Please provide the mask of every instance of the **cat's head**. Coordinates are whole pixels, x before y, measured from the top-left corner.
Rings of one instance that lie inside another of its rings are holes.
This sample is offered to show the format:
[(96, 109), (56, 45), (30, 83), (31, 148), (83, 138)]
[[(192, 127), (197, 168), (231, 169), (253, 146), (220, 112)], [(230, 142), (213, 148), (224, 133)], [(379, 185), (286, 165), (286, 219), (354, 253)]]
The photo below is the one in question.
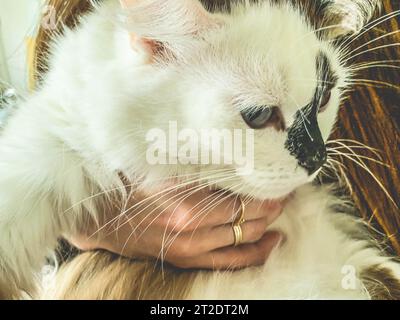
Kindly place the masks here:
[[(196, 166), (205, 172), (214, 169), (227, 174), (217, 174), (211, 179), (217, 181), (218, 186), (259, 198), (278, 198), (286, 195), (298, 187), (314, 179), (327, 159), (326, 142), (336, 121), (342, 93), (350, 74), (344, 63), (343, 52), (334, 46), (334, 39), (359, 30), (363, 22), (362, 6), (354, 6), (352, 1), (321, 1), (319, 14), (323, 14), (323, 19), (309, 19), (309, 11), (284, 1), (239, 2), (229, 13), (210, 13), (196, 0), (123, 0), (133, 49), (142, 55), (142, 63), (147, 64), (157, 80), (154, 85), (157, 91), (153, 93), (148, 110), (156, 122), (143, 125), (148, 129), (152, 127), (161, 128), (168, 134), (171, 121), (176, 121), (178, 129), (192, 129), (198, 132), (205, 129), (254, 130), (253, 170), (248, 174), (243, 174), (237, 164), (201, 165)], [(178, 158), (188, 155), (178, 151), (177, 160), (168, 167), (175, 168), (196, 167)], [(204, 145), (204, 140), (200, 146), (211, 150), (220, 146)], [(224, 148), (221, 157), (232, 150)], [(170, 149), (165, 151), (170, 161)], [(186, 143), (200, 142), (186, 139)]]

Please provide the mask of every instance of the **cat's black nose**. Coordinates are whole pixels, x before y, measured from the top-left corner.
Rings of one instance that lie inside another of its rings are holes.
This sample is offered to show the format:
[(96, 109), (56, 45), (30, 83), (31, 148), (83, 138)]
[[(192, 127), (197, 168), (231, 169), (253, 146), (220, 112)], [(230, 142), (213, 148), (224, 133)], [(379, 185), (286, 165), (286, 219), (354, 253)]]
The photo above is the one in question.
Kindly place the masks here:
[(307, 170), (308, 174), (311, 175), (315, 173), (318, 170), (326, 163), (327, 159), (327, 154), (325, 145), (320, 145), (319, 147), (315, 148), (312, 146), (305, 147), (300, 154), (298, 158), (298, 162), (300, 166)]
[(306, 170), (309, 175), (313, 174), (325, 164), (327, 160), (327, 152), (325, 143), (318, 125), (317, 112), (318, 105), (310, 105), (305, 107), (296, 113), (295, 120), (292, 126), (287, 129), (288, 137), (285, 146), (288, 150), (297, 160), (299, 165)]

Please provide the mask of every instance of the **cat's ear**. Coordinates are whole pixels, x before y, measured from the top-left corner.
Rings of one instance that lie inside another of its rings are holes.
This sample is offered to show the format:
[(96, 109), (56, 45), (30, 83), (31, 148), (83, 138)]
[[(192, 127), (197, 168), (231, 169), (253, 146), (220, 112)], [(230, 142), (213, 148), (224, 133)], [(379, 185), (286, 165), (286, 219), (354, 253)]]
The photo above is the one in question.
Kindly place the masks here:
[(326, 36), (331, 39), (338, 38), (359, 33), (370, 20), (374, 14), (380, 7), (381, 3), (380, 0), (331, 0), (327, 1), (323, 0), (327, 3), (323, 10), (323, 27), (327, 28), (325, 32)]
[(125, 26), (130, 35), (131, 45), (134, 50), (141, 51), (148, 55), (150, 62), (156, 57), (167, 52), (176, 57), (183, 53), (192, 44), (194, 39), (199, 38), (203, 32), (215, 28), (221, 24), (220, 19), (211, 14), (202, 6), (198, 0), (119, 0), (123, 11)]

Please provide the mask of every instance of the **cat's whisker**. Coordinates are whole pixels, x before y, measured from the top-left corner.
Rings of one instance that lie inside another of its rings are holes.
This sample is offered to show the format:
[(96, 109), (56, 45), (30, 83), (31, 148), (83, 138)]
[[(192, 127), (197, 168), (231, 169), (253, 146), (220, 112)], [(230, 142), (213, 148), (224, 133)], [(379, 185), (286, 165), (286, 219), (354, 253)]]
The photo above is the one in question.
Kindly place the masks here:
[(382, 49), (390, 48), (395, 47), (399, 47), (400, 45), (400, 43), (390, 43), (392, 44), (387, 44), (379, 46), (365, 50), (361, 52), (359, 52), (349, 57), (345, 60), (345, 63), (359, 56), (364, 55), (367, 53), (376, 51)]
[(399, 15), (400, 15), (400, 10), (396, 10), (374, 20), (367, 24), (360, 33), (353, 36), (343, 42), (341, 50), (345, 50), (350, 47), (351, 44), (365, 34), (376, 27), (385, 22)]
[[(321, 27), (304, 34), (301, 38), (300, 36), (296, 42), (297, 43), (298, 43), (304, 40), (305, 38), (309, 36), (313, 36), (318, 33), (322, 31), (330, 30), (333, 29), (337, 28), (341, 26), (340, 24), (335, 24), (337, 25), (333, 25)], [(334, 38), (333, 40), (329, 40), (332, 41), (336, 41)]]
[[(208, 202), (206, 206), (192, 217), (171, 239), (169, 239), (172, 234), (174, 230), (171, 230), (166, 240), (165, 245), (166, 249), (164, 253), (164, 258), (173, 244), (173, 243), (180, 235), (184, 231), (186, 227), (192, 223), (200, 217), (203, 216), (202, 218), (193, 231), (190, 240), (192, 238), (197, 228), (200, 224), (208, 215), (213, 209), (225, 200), (231, 197), (231, 192), (225, 190), (216, 195), (210, 195), (200, 202), (206, 202), (210, 198), (215, 196), (212, 201)], [(200, 204), (198, 203), (189, 211), (191, 211)], [(227, 194), (227, 196), (223, 195)]]
[[(174, 194), (173, 197), (172, 198), (178, 197), (182, 194), (189, 192), (194, 189), (196, 191), (200, 190), (209, 186), (209, 182), (206, 182), (200, 185), (198, 184), (188, 189), (185, 189), (178, 193), (179, 194)], [(137, 216), (147, 209), (147, 208), (156, 203), (159, 199), (158, 198), (149, 204), (144, 208), (137, 212), (135, 212), (133, 216), (127, 217), (127, 221), (117, 226), (120, 228), (131, 221)], [(149, 216), (159, 208), (163, 206), (168, 200), (164, 201), (166, 202), (160, 204), (150, 212), (142, 219), (142, 222)], [(140, 206), (136, 204), (130, 208), (126, 210), (132, 210), (135, 208)], [(123, 213), (116, 217), (119, 219), (123, 214), (125, 217), (125, 213)], [(165, 197), (168, 194), (162, 194), (161, 199)], [(143, 201), (147, 201), (150, 197), (145, 198), (147, 199), (141, 200)], [(174, 187), (173, 192), (175, 193), (177, 189), (175, 188)], [(174, 201), (170, 206), (168, 206), (165, 210), (175, 203)], [(162, 212), (161, 211), (160, 216)]]
[[(213, 201), (206, 203), (208, 204), (197, 213), (197, 217), (195, 216), (196, 219), (205, 213), (205, 214), (201, 220), (199, 221), (198, 225), (202, 222), (206, 215), (207, 215), (218, 205), (226, 199), (230, 198), (233, 202), (234, 198), (235, 194), (237, 199), (238, 195), (236, 193), (236, 188), (241, 186), (241, 183), (238, 184), (231, 187), (231, 191), (227, 190), (224, 190), (220, 191), (219, 195), (213, 199)], [(228, 196), (224, 197), (222, 197), (226, 194)], [(223, 200), (221, 202), (221, 196)]]
[[(205, 202), (210, 198), (216, 196), (216, 194), (214, 193), (212, 193), (200, 201), (186, 212), (188, 214), (192, 211), (199, 205), (204, 202)], [(167, 236), (166, 234), (167, 230), (167, 227), (163, 235), (163, 245), (164, 243), (164, 242), (168, 241), (169, 236), (175, 231), (176, 227), (175, 225)], [(183, 230), (185, 228), (192, 222), (193, 218), (190, 219), (190, 220), (183, 225), (181, 229)], [(189, 194), (182, 199), (178, 205), (178, 206), (190, 196), (194, 193), (190, 193), (192, 194)], [(170, 220), (169, 218), (167, 225), (168, 226), (170, 222)], [(194, 191), (197, 192), (197, 190)]]
[(361, 79), (354, 79), (346, 83), (350, 84), (348, 85), (366, 86), (380, 88), (392, 88), (398, 90), (400, 89), (400, 86), (397, 86), (393, 84), (387, 82), (375, 80)]
[[(353, 149), (363, 149), (368, 151), (372, 153), (379, 158), (379, 160), (383, 161), (382, 154), (381, 156), (381, 151), (375, 148), (369, 146), (359, 141), (351, 139), (335, 139), (333, 140), (328, 140), (326, 144), (328, 146), (334, 144), (338, 145), (342, 147), (347, 148), (349, 147)], [(345, 144), (347, 143), (352, 143), (356, 145), (354, 146)]]
[(395, 69), (400, 69), (400, 66), (384, 64), (364, 64), (366, 65), (361, 65), (351, 68), (351, 71), (355, 71), (355, 72), (359, 71), (372, 69), (374, 68), (378, 68)]
[[(194, 221), (201, 215), (202, 211), (200, 211), (200, 212), (196, 214), (180, 228), (177, 232), (175, 236), (170, 239), (171, 235), (175, 232), (176, 226), (167, 234), (167, 227), (169, 226), (166, 227), (164, 232), (163, 237), (162, 247), (160, 251), (161, 259), (165, 259), (168, 249), (167, 245), (173, 242), (180, 234), (184, 229)], [(216, 197), (220, 196), (219, 195), (211, 194), (204, 198), (196, 204), (191, 208), (190, 208), (188, 212), (191, 212), (197, 207), (203, 203), (207, 202), (210, 198)], [(208, 204), (209, 206), (214, 200), (215, 202), (215, 198)]]
[(341, 154), (346, 154), (350, 156), (354, 156), (358, 159), (362, 159), (370, 161), (376, 164), (378, 164), (388, 168), (391, 166), (383, 162), (370, 157), (357, 154), (353, 153), (355, 152), (348, 153), (344, 153), (344, 152), (340, 150), (344, 148), (344, 147), (341, 148), (328, 148), (327, 151), (333, 153), (331, 154), (343, 155)]
[(345, 168), (344, 164), (339, 162), (340, 161), (335, 161), (335, 160), (332, 156), (332, 154), (328, 154), (328, 158), (327, 163), (330, 164), (334, 163), (342, 167), (343, 168)]
[[(137, 241), (157, 219), (159, 217), (165, 212), (168, 208), (176, 203), (186, 196), (186, 192), (187, 193), (191, 190), (195, 189), (196, 191), (206, 187), (208, 186), (197, 186), (199, 187), (194, 187), (188, 190), (184, 190), (180, 192), (177, 196), (178, 196), (178, 199), (177, 199), (169, 205), (156, 215), (156, 217), (151, 221), (150, 222), (143, 232), (137, 237)], [(144, 217), (132, 230), (127, 239), (122, 249), (122, 253), (124, 251), (127, 245), (131, 238), (136, 232), (136, 231), (140, 226), (151, 214), (163, 206), (161, 204), (155, 208)], [(183, 195), (183, 197), (179, 196)]]
[(400, 59), (389, 59), (385, 60), (381, 60), (367, 61), (357, 63), (352, 66), (349, 67), (351, 71), (351, 68), (356, 67), (361, 65), (362, 66), (370, 64), (380, 64), (391, 63), (395, 63), (400, 62)]
[[(186, 188), (187, 186), (194, 185), (188, 189), (184, 189), (183, 191), (187, 191), (193, 189), (191, 188), (197, 187), (200, 185), (206, 184), (210, 183), (207, 181), (212, 178), (214, 179), (223, 176), (223, 177), (228, 174), (230, 174), (233, 172), (230, 168), (229, 170), (224, 171), (217, 175), (213, 174), (208, 176), (203, 176), (193, 180), (189, 181), (184, 181), (183, 183), (179, 183), (172, 186), (170, 188), (169, 192), (165, 193), (166, 190), (161, 191), (162, 197), (164, 197), (182, 188)], [(153, 202), (143, 209), (144, 210), (151, 206), (154, 202)], [(150, 197), (148, 197), (143, 201), (147, 201)], [(201, 184), (198, 184), (202, 181), (206, 181)], [(173, 197), (178, 196), (175, 193)], [(130, 210), (134, 209), (132, 207), (128, 209)], [(158, 199), (154, 200), (158, 202)]]
[(333, 164), (327, 162), (320, 170), (320, 172), (317, 177), (319, 184), (323, 184), (324, 182), (324, 177), (326, 177), (329, 179), (336, 181), (338, 181), (339, 185), (341, 182), (341, 178), (339, 174), (337, 169), (335, 169)]
[(374, 153), (374, 155), (378, 157), (380, 161), (384, 161), (383, 160), (380, 154), (376, 152), (374, 152), (364, 147), (356, 145), (352, 146), (348, 145), (350, 146), (345, 145), (347, 146), (341, 146), (329, 148), (335, 150), (340, 150), (347, 149), (349, 147), (354, 150), (355, 149), (368, 151), (372, 153)]
[[(143, 199), (129, 208), (122, 212), (117, 216), (105, 224), (96, 231), (92, 236), (105, 228), (110, 224), (114, 223), (116, 220), (125, 215), (126, 212), (133, 210), (137, 207), (141, 206), (144, 203), (150, 199), (155, 198), (161, 195), (164, 197), (172, 193), (176, 192), (177, 189), (185, 187), (194, 183), (198, 183), (198, 182), (203, 180), (207, 180), (207, 175), (206, 177), (202, 177), (199, 179), (195, 179), (188, 181), (186, 181), (180, 184), (171, 186), (166, 189), (156, 193)], [(158, 200), (157, 198), (143, 209), (134, 215), (133, 217), (129, 217), (128, 221), (124, 223), (126, 223), (142, 212), (144, 210), (151, 206), (154, 202)], [(211, 177), (215, 177), (215, 174), (208, 176)], [(224, 173), (223, 171), (221, 174)], [(226, 171), (229, 172), (229, 170)]]
[(361, 161), (361, 159), (363, 160), (367, 160), (376, 164), (379, 165), (389, 168), (390, 168), (390, 166), (384, 163), (369, 157), (357, 155), (355, 155), (351, 153), (347, 153), (340, 151), (336, 150), (328, 150), (329, 153), (330, 151), (331, 156), (336, 155), (340, 156), (342, 155), (346, 155), (350, 157), (355, 158)]
[[(307, 123), (310, 124), (310, 122), (305, 115), (302, 109), (299, 109), (300, 114), (302, 119), (303, 124), (306, 131), (311, 140), (313, 140), (313, 138), (308, 128)], [(289, 94), (287, 92), (288, 97), (294, 102), (297, 107), (300, 107), (300, 105), (295, 98), (294, 98)]]
[[(331, 140), (326, 144), (337, 144), (343, 148), (349, 150), (352, 154), (345, 153), (341, 151), (337, 148), (328, 148), (328, 152), (331, 151), (336, 155), (345, 157), (352, 161), (365, 170), (369, 173), (378, 184), (392, 202), (397, 206), (393, 199), (387, 190), (380, 181), (367, 166), (363, 161), (363, 159), (368, 160), (373, 162), (390, 168), (389, 165), (375, 159), (365, 156), (360, 155), (355, 152), (352, 147), (347, 145), (343, 142), (350, 142), (355, 143), (364, 148), (372, 152), (376, 155), (381, 159), (382, 158), (376, 149), (369, 147), (362, 143), (354, 140), (348, 139), (341, 139), (336, 140)], [(356, 157), (356, 159), (353, 158)]]
[(327, 146), (327, 150), (339, 154), (344, 154), (344, 152), (340, 150), (346, 149), (352, 154), (348, 154), (356, 157), (359, 159), (363, 159), (371, 161), (377, 164), (379, 164), (390, 168), (389, 164), (384, 163), (382, 157), (375, 150), (367, 149), (364, 147), (359, 146), (358, 149), (363, 148), (364, 150), (368, 150), (378, 157), (380, 159), (379, 160), (363, 155), (358, 154), (354, 151), (355, 147), (347, 145), (345, 143), (337, 141), (334, 143), (340, 146), (336, 147), (331, 147)]
[[(190, 240), (193, 237), (195, 232), (204, 220), (211, 212), (213, 210), (224, 201), (230, 199), (230, 203), (234, 202), (233, 207), (234, 208), (236, 203), (239, 196), (238, 194), (232, 194), (232, 191), (227, 191), (227, 196), (226, 196), (221, 199), (217, 201), (214, 201), (214, 204), (210, 203), (206, 204), (209, 206), (205, 206), (194, 218), (197, 219), (201, 217), (198, 222), (193, 231)], [(235, 188), (236, 186), (240, 186), (240, 184), (237, 185), (232, 187)]]
[(375, 148), (373, 148), (359, 141), (351, 139), (340, 138), (338, 139), (328, 140), (327, 144), (341, 142), (351, 142), (360, 146), (362, 146), (366, 148), (366, 149), (373, 150), (379, 152), (379, 150)]
[[(344, 165), (344, 164), (337, 160), (331, 158), (330, 160), (329, 158), (329, 162), (333, 171), (334, 171), (338, 178), (338, 181), (344, 185), (349, 189), (350, 193), (352, 193), (354, 192), (353, 187), (348, 178), (346, 173), (347, 169)], [(343, 179), (344, 181), (344, 182), (342, 181)]]
[(392, 240), (390, 239), (397, 236), (396, 235), (390, 232), (385, 228), (384, 227), (385, 232), (383, 232), (374, 227), (372, 223), (373, 219), (377, 219), (375, 220), (379, 221), (379, 225), (380, 225), (384, 226), (385, 224), (381, 221), (380, 221), (381, 219), (378, 213), (377, 209), (376, 209), (372, 212), (371, 216), (365, 223), (369, 229), (378, 234), (386, 240), (382, 240), (384, 241), (388, 241)]
[(315, 86), (315, 83), (321, 84), (332, 85), (336, 83), (332, 81), (320, 80), (322, 79), (305, 78), (298, 77), (294, 78), (293, 77), (289, 79), (291, 80), (302, 81), (308, 82), (313, 84), (310, 86)]
[[(376, 61), (373, 62), (365, 63), (361, 63), (353, 65), (350, 69), (349, 67), (350, 72), (352, 72), (352, 74), (356, 74), (357, 71), (359, 71), (359, 68), (363, 68), (369, 66), (393, 66), (397, 67), (400, 65), (395, 64), (391, 64), (383, 62)], [(400, 60), (396, 61), (391, 61), (394, 62), (400, 62)], [(388, 62), (390, 61), (385, 61)]]
[(358, 166), (366, 171), (374, 180), (389, 199), (398, 210), (399, 208), (396, 202), (390, 194), (386, 188), (376, 175), (373, 173), (363, 161), (362, 159), (356, 159), (350, 155), (345, 153), (340, 153), (340, 156), (345, 158), (351, 161)]
[[(76, 207), (81, 205), (85, 202), (94, 198), (105, 195), (112, 192), (132, 187), (138, 186), (141, 182), (139, 181), (137, 182), (125, 185), (113, 187), (114, 188), (104, 189), (100, 192), (99, 192), (81, 200), (79, 202), (75, 203), (64, 211), (64, 213), (74, 209)], [(187, 174), (183, 174), (175, 176), (171, 178), (177, 178), (189, 176), (196, 176), (196, 177), (200, 174), (197, 172), (195, 173)], [(152, 181), (156, 182), (160, 182), (167, 181), (172, 177), (161, 177), (162, 178), (152, 179)], [(219, 170), (215, 170), (205, 171), (206, 172), (218, 172), (224, 170), (228, 170), (226, 169), (217, 169)], [(158, 195), (167, 190), (164, 190), (157, 193), (154, 196)], [(168, 188), (173, 188), (174, 186), (170, 187)]]
[[(338, 180), (340, 179), (338, 173), (337, 174), (337, 170), (334, 169), (332, 163), (328, 161), (324, 164), (324, 165), (320, 170), (320, 172), (317, 177), (318, 181), (322, 184), (323, 182), (322, 178), (324, 177), (328, 177), (330, 179)], [(333, 176), (332, 174), (333, 171)]]
[[(138, 238), (140, 238), (157, 219), (160, 216), (170, 207), (182, 199), (183, 198), (179, 198), (173, 202), (165, 208), (158, 214), (156, 216), (142, 232)], [(140, 226), (143, 223), (144, 219), (142, 219), (131, 232), (124, 245), (122, 250), (123, 252), (127, 244), (130, 240), (132, 236)], [(210, 186), (215, 184), (216, 183), (222, 182), (233, 178), (234, 176), (230, 175), (230, 176), (217, 180), (206, 183), (206, 186)], [(205, 188), (205, 186), (203, 185), (199, 187), (195, 190), (199, 191)], [(159, 208), (160, 207), (156, 207), (152, 212), (146, 215), (146, 217), (148, 216)], [(183, 191), (178, 194), (181, 194), (188, 191), (186, 190)], [(165, 202), (161, 205), (165, 204)], [(170, 200), (169, 198), (167, 201)]]
[[(170, 248), (172, 247), (173, 243), (179, 236), (182, 232), (189, 224), (193, 223), (196, 219), (202, 215), (204, 210), (208, 210), (204, 216), (205, 217), (209, 216), (208, 215), (215, 206), (214, 207), (213, 205), (211, 209), (211, 203), (217, 199), (215, 198), (221, 197), (221, 194), (223, 194), (227, 192), (226, 190), (217, 195), (210, 203), (206, 204), (209, 205), (199, 212), (194, 216), (184, 225), (181, 228), (174, 236), (173, 238), (169, 239), (175, 229), (176, 228), (172, 229), (165, 240), (165, 234), (167, 230), (167, 226), (164, 233), (164, 235), (162, 245), (162, 247), (160, 251), (160, 253), (157, 258), (157, 260), (161, 259), (162, 263), (162, 267), (163, 266), (164, 260)], [(211, 194), (210, 195), (203, 199), (198, 203), (194, 205), (195, 206), (188, 211), (193, 211), (195, 207), (199, 206), (199, 203), (206, 202), (207, 202), (207, 200), (215, 195)], [(197, 229), (197, 226), (193, 231), (192, 236), (194, 233)]]
[[(221, 203), (220, 198), (226, 199), (223, 197), (226, 193), (227, 194), (231, 195), (231, 191), (225, 190), (223, 190), (218, 193), (212, 200), (212, 201), (206, 203), (206, 206), (199, 211), (189, 222), (190, 223), (201, 217), (203, 214), (203, 216), (195, 227), (192, 233), (192, 237), (195, 231), (208, 215), (211, 211), (212, 210)], [(197, 206), (196, 204), (190, 211), (194, 210)], [(204, 202), (206, 202), (208, 198), (212, 197), (212, 195), (210, 195)], [(202, 203), (203, 201), (200, 201), (198, 204)]]
[[(161, 257), (161, 264), (162, 270), (163, 272), (164, 264), (164, 260), (163, 253), (166, 241), (165, 240), (165, 234), (167, 230), (171, 220), (172, 215), (168, 220), (165, 230), (163, 234), (162, 245), (162, 247), (160, 251)], [(189, 194), (186, 194), (185, 192), (189, 191), (187, 190), (183, 190), (186, 191), (180, 194), (185, 193), (183, 195), (183, 196), (175, 201), (170, 206), (174, 204), (179, 201), (181, 203), (186, 199), (192, 194), (200, 190), (205, 187), (199, 187), (198, 185), (198, 188), (194, 189), (194, 191)], [(206, 197), (207, 198), (202, 200), (206, 201), (210, 196), (214, 196), (211, 194), (210, 195)], [(139, 237), (139, 239), (142, 235), (142, 234), (147, 230), (143, 231)], [(157, 262), (160, 258), (160, 255), (157, 259)], [(153, 223), (151, 222), (147, 228)], [(176, 207), (180, 205), (178, 203), (178, 205)], [(167, 209), (169, 207), (168, 205)], [(132, 233), (134, 232), (133, 230)]]
[[(367, 148), (372, 148), (367, 145), (359, 141), (351, 139), (341, 138), (337, 138), (339, 139), (331, 139), (327, 141), (327, 144), (330, 144), (340, 142), (351, 142), (358, 145), (363, 146)], [(373, 148), (371, 149), (378, 150), (374, 148)]]
[[(225, 190), (222, 194), (226, 193), (228, 195), (227, 196), (219, 200), (219, 202), (215, 204), (215, 203), (212, 205), (208, 204), (208, 206), (204, 208), (200, 214), (199, 213), (192, 218), (190, 222), (190, 223), (194, 221), (193, 219), (198, 217), (202, 215), (204, 212), (208, 212), (203, 216), (206, 216), (221, 202), (232, 197), (232, 192), (227, 191)], [(182, 231), (179, 231), (167, 244), (168, 246), (165, 252), (165, 256), (167, 254), (173, 243), (173, 241), (175, 241)], [(240, 187), (241, 185), (242, 184), (237, 184), (230, 189), (235, 190), (236, 187)]]
[(372, 40), (367, 42), (360, 46), (354, 49), (348, 53), (349, 55), (355, 53), (359, 50), (363, 48), (364, 48), (370, 44), (385, 38), (399, 33), (400, 31), (400, 30), (396, 30), (389, 33), (387, 33)]
[[(176, 226), (170, 231), (168, 235), (166, 235), (170, 223), (170, 219), (169, 219), (163, 233), (162, 244), (159, 255), (158, 254), (157, 260), (161, 259), (162, 270), (164, 265), (164, 260), (166, 256), (168, 249), (166, 252), (165, 250), (169, 240), (169, 238), (176, 228)], [(190, 209), (189, 209), (187, 213), (189, 213), (197, 207), (200, 203), (205, 202), (210, 198), (216, 195), (210, 194)], [(176, 237), (178, 237), (183, 230), (194, 220), (196, 216), (194, 217), (193, 217), (183, 226), (181, 228), (177, 233)], [(181, 204), (186, 199), (191, 195), (188, 195), (182, 199)], [(172, 246), (172, 241), (171, 244)]]
[[(203, 180), (206, 180), (215, 175), (218, 174), (217, 176), (224, 173), (231, 172), (233, 169), (213, 169), (211, 170), (197, 172), (189, 174), (185, 173), (178, 175), (169, 176), (161, 179), (151, 179), (151, 183), (161, 181), (165, 181), (169, 182), (171, 178), (172, 179), (178, 179), (178, 182), (152, 195), (153, 198), (161, 194), (167, 195), (177, 189), (186, 187), (191, 184), (197, 183)], [(191, 179), (186, 179), (189, 177), (194, 177)], [(184, 179), (183, 181), (179, 181), (179, 179)], [(164, 193), (169, 190), (171, 192)]]

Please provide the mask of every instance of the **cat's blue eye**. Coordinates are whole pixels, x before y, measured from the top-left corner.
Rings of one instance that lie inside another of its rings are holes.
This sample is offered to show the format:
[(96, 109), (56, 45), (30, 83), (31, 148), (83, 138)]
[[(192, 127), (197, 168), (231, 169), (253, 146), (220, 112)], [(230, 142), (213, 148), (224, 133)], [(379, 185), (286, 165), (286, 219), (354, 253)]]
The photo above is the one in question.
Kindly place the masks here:
[(264, 107), (256, 107), (245, 109), (245, 110), (241, 112), (242, 117), (248, 126), (253, 129), (261, 129), (266, 127), (269, 123), (274, 115), (275, 107), (266, 107), (262, 106)]

